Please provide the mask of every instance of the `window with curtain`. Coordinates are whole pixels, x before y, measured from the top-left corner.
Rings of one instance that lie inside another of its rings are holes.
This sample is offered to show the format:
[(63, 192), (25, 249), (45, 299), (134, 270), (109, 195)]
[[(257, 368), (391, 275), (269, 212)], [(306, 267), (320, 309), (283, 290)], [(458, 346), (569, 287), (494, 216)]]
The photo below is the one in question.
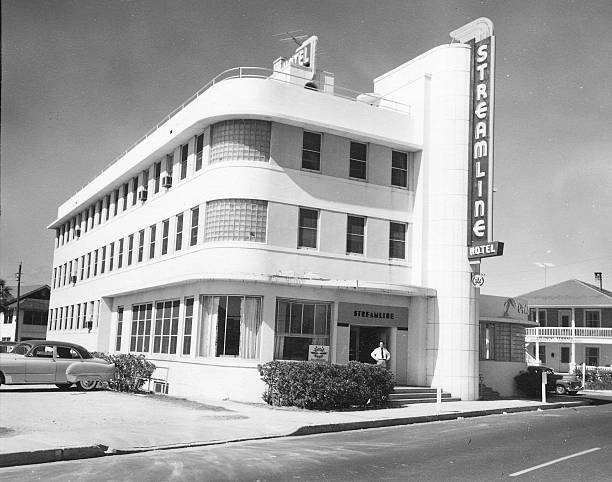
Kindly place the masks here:
[(274, 358), (282, 360), (308, 360), (309, 345), (330, 345), (330, 331), (331, 303), (296, 300), (277, 300)]
[(249, 359), (255, 359), (259, 357), (259, 336), (261, 325), (261, 298), (244, 296), (205, 296), (202, 303), (203, 307), (200, 325), (197, 356), (212, 357), (221, 357), (225, 356)]

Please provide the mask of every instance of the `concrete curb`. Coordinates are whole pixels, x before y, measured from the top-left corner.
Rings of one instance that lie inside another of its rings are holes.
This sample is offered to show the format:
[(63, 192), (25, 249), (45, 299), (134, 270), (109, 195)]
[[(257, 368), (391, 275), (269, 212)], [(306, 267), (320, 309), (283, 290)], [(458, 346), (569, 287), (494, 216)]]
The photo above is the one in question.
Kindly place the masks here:
[(298, 436), (396, 426), (460, 419), (491, 415), (575, 407), (591, 405), (590, 400), (562, 402), (546, 405), (515, 407), (436, 414), (432, 415), (338, 423), (302, 426), (283, 434), (268, 435), (219, 440), (140, 447), (135, 447), (127, 449), (116, 449), (103, 444), (75, 447), (69, 447), (0, 454), (0, 468), (16, 466), (101, 457), (115, 455), (126, 455), (154, 451), (201, 447), (248, 441), (272, 439), (293, 436)]

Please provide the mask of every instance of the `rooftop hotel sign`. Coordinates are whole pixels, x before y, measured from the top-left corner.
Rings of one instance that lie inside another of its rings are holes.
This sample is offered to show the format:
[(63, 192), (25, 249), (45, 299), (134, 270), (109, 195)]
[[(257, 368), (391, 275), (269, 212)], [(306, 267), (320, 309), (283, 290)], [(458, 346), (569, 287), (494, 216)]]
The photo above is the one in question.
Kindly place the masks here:
[(450, 33), (454, 40), (469, 44), (471, 49), (470, 89), (469, 164), (469, 181), (468, 192), (469, 196), (468, 213), (468, 259), (475, 259), (503, 255), (503, 242), (492, 241), (493, 141), (494, 98), (494, 72), (495, 40), (492, 22), (486, 18), (480, 18), (461, 28)]

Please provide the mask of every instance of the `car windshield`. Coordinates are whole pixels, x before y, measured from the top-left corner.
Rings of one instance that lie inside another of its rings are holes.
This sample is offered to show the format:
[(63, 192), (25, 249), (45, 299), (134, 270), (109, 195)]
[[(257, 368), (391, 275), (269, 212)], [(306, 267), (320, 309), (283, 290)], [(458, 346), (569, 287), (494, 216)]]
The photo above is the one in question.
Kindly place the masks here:
[(16, 354), (24, 355), (30, 350), (31, 346), (30, 344), (26, 343), (21, 343), (17, 345), (12, 349), (11, 353)]

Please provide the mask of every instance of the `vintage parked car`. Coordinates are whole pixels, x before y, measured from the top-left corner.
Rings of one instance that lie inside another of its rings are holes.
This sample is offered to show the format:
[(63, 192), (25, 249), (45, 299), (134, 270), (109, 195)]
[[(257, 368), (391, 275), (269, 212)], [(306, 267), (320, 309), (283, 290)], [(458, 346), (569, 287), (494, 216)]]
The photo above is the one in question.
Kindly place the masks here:
[(102, 359), (95, 358), (82, 346), (66, 342), (42, 340), (32, 340), (18, 343), (10, 353), (0, 353), (0, 384), (54, 384), (61, 389), (67, 389), (76, 383), (82, 390), (92, 390), (101, 382), (106, 382), (113, 378), (115, 371), (115, 365)]
[(541, 382), (542, 372), (545, 372), (547, 377), (546, 390), (549, 392), (554, 392), (559, 395), (569, 394), (574, 396), (581, 388), (581, 381), (575, 375), (564, 375), (555, 373), (551, 368), (544, 366), (528, 366), (526, 371), (524, 371), (515, 377), (516, 382), (519, 389), (531, 395), (538, 395), (541, 390)]

